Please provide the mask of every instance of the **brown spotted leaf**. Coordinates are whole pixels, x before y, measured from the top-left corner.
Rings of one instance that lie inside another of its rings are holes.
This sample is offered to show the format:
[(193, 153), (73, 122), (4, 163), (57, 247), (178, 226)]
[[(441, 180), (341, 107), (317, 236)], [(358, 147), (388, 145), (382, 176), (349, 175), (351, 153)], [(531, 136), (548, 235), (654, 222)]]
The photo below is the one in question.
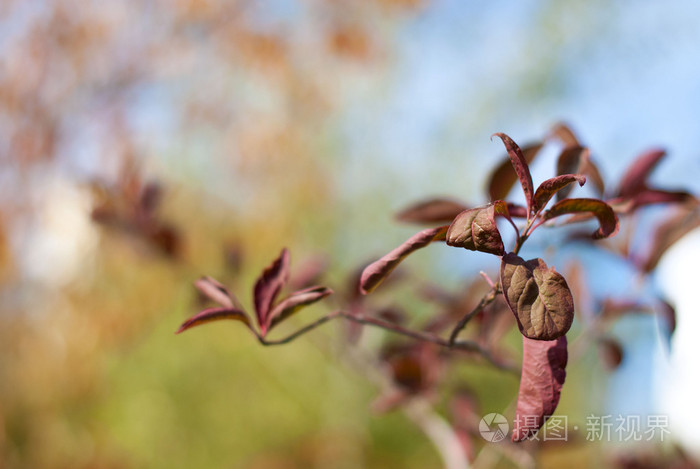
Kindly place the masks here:
[(254, 288), (254, 301), (257, 318), (261, 333), (264, 337), (267, 331), (268, 317), (275, 299), (287, 281), (289, 273), (289, 251), (285, 248), (281, 252), (279, 257), (268, 267), (263, 272), (257, 281)]
[(230, 320), (236, 320), (242, 322), (252, 330), (252, 327), (248, 315), (242, 310), (234, 308), (210, 308), (202, 311), (184, 322), (176, 332), (178, 334), (186, 330), (199, 325), (215, 321), (227, 319)]
[[(534, 195), (534, 188), (527, 160), (523, 152), (513, 140), (509, 136), (504, 133), (496, 133), (492, 135), (501, 138), (506, 148), (512, 166), (519, 179), (525, 195), (528, 211), (532, 204), (532, 199)], [(511, 187), (500, 197), (494, 198), (493, 195), (501, 195), (500, 192), (497, 194), (490, 190), (490, 194), (493, 200), (504, 199), (509, 191)], [(533, 150), (534, 154), (530, 157), (533, 158), (538, 152), (541, 147), (541, 143), (539, 148)], [(494, 177), (491, 179), (493, 184)]]
[(423, 230), (413, 236), (396, 248), (378, 260), (368, 266), (363, 270), (360, 281), (360, 290), (363, 294), (367, 294), (376, 288), (396, 267), (402, 261), (410, 254), (417, 250), (422, 248), (434, 241), (444, 241), (449, 225)]
[(502, 259), (500, 276), (504, 297), (510, 309), (514, 314), (521, 333), (526, 337), (538, 340), (552, 340), (564, 335), (570, 329), (574, 316), (574, 306), (572, 294), (564, 278), (552, 268), (548, 268), (542, 259), (534, 259), (527, 261), (512, 253), (508, 253)]
[(435, 198), (412, 205), (398, 213), (396, 217), (399, 221), (413, 223), (450, 223), (459, 213), (468, 208), (463, 204), (449, 199)]
[(446, 241), (449, 246), (460, 247), (471, 250), (484, 252), (501, 256), (505, 252), (503, 243), (495, 220), (496, 212), (507, 215), (507, 208), (504, 201), (497, 201), (496, 203), (463, 211), (454, 219), (447, 232)]
[(512, 441), (517, 442), (524, 440), (536, 434), (546, 421), (555, 411), (559, 402), (562, 388), (566, 377), (566, 368), (568, 357), (566, 336), (550, 341), (541, 341), (533, 340), (523, 337), (523, 360), (520, 385), (513, 428)]
[(310, 305), (334, 293), (330, 288), (319, 286), (314, 286), (293, 293), (278, 303), (270, 313), (267, 319), (268, 323), (266, 329), (269, 331), (272, 327), (294, 314), (299, 310), (306, 306)]
[(544, 212), (543, 217), (546, 220), (554, 218), (562, 215), (583, 213), (590, 212), (599, 220), (600, 227), (597, 231), (593, 233), (593, 238), (598, 239), (608, 237), (615, 235), (619, 229), (619, 224), (617, 216), (611, 207), (603, 201), (596, 199), (580, 198), (562, 200), (553, 205), (548, 211)]
[(569, 189), (568, 185), (576, 181), (581, 186), (585, 185), (586, 179), (584, 176), (576, 174), (564, 174), (548, 179), (540, 184), (535, 193), (534, 198), (533, 210), (535, 213), (544, 208), (551, 199), (556, 193), (565, 189)]

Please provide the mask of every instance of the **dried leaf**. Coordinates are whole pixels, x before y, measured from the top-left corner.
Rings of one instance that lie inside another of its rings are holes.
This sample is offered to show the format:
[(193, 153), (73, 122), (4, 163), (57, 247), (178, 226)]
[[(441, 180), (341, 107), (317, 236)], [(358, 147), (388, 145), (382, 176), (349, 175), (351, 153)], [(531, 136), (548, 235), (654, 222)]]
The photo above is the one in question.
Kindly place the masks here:
[(392, 251), (373, 263), (366, 267), (362, 273), (360, 281), (360, 290), (363, 294), (367, 294), (376, 288), (396, 267), (403, 259), (413, 252), (428, 245), (434, 241), (444, 241), (449, 226), (445, 225), (440, 227), (423, 230), (413, 236)]
[(250, 320), (246, 313), (241, 310), (233, 308), (210, 308), (202, 311), (184, 322), (176, 332), (178, 334), (193, 327), (206, 323), (214, 321), (227, 319), (241, 321), (252, 330)]
[(554, 412), (559, 402), (561, 392), (566, 376), (566, 368), (568, 357), (566, 336), (562, 336), (556, 340), (550, 341), (541, 341), (533, 340), (523, 337), (523, 362), (520, 386), (512, 436), (512, 441), (517, 442), (524, 440), (534, 435)]
[(552, 268), (548, 268), (542, 259), (534, 259), (527, 261), (512, 253), (508, 253), (503, 257), (501, 265), (501, 283), (505, 300), (515, 316), (520, 332), (526, 337), (538, 340), (552, 340), (564, 335), (570, 329), (574, 316), (574, 307), (572, 294), (564, 278)]
[(309, 288), (297, 291), (287, 297), (274, 307), (267, 318), (266, 330), (268, 331), (275, 325), (289, 317), (304, 307), (312, 304), (334, 293), (330, 288), (319, 286), (315, 286)]
[[(528, 211), (532, 204), (532, 199), (534, 195), (534, 189), (531, 175), (529, 170), (528, 163), (523, 153), (516, 143), (508, 136), (503, 133), (496, 133), (491, 136), (498, 136), (503, 142), (506, 148), (509, 158), (523, 189), (526, 199)], [(500, 197), (493, 197), (493, 195), (500, 195), (501, 190), (494, 191), (489, 190), (493, 200), (504, 199), (511, 188), (509, 187), (505, 194)], [(531, 158), (535, 156), (541, 147), (541, 143), (539, 148), (533, 150), (534, 154)], [(492, 176), (492, 184), (495, 179), (496, 175)]]
[(484, 252), (501, 256), (505, 253), (503, 242), (501, 237), (495, 219), (496, 211), (496, 205), (507, 214), (507, 209), (503, 201), (497, 201), (497, 204), (490, 204), (486, 206), (465, 210), (456, 217), (448, 229), (446, 237), (446, 241), (449, 246), (460, 247), (471, 250)]
[(562, 215), (589, 212), (596, 216), (600, 224), (600, 228), (592, 235), (596, 239), (608, 237), (615, 235), (619, 229), (619, 224), (617, 216), (611, 207), (603, 201), (596, 199), (580, 198), (574, 199), (565, 199), (556, 203), (547, 211), (542, 215), (545, 220), (551, 219)]
[(570, 189), (569, 184), (577, 181), (581, 187), (585, 184), (586, 180), (584, 176), (576, 174), (563, 174), (542, 182), (535, 192), (534, 198), (533, 211), (536, 213), (545, 207), (549, 201), (556, 193), (565, 189)]
[(397, 220), (404, 222), (415, 223), (449, 223), (461, 212), (468, 208), (463, 204), (452, 200), (439, 198), (436, 198), (415, 204), (403, 210), (396, 215)]
[(257, 319), (261, 332), (263, 336), (267, 333), (268, 317), (275, 299), (287, 281), (289, 273), (289, 253), (286, 248), (281, 251), (280, 255), (270, 266), (265, 269), (260, 277), (257, 281), (254, 288), (254, 301)]

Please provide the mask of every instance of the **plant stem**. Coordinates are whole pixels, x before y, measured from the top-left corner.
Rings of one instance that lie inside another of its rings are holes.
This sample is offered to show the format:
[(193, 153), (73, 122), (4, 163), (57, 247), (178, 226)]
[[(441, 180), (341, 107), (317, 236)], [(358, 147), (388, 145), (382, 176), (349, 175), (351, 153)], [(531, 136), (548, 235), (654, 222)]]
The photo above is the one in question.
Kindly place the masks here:
[(457, 324), (452, 331), (449, 338), (449, 346), (453, 346), (455, 343), (458, 335), (472, 318), (495, 300), (497, 296), (500, 292), (500, 288), (498, 284), (494, 284), (492, 288), (480, 301), (475, 308), (464, 316)]
[(267, 346), (282, 345), (290, 342), (325, 323), (333, 319), (341, 317), (347, 320), (365, 325), (369, 325), (383, 329), (387, 331), (415, 339), (435, 344), (439, 346), (472, 353), (476, 353), (498, 369), (518, 374), (520, 373), (520, 369), (513, 365), (502, 362), (494, 357), (489, 351), (473, 341), (450, 341), (436, 335), (426, 332), (409, 329), (377, 318), (366, 316), (355, 316), (343, 311), (336, 311), (324, 316), (284, 338), (277, 340), (268, 340), (263, 337), (258, 337), (259, 342), (263, 345)]

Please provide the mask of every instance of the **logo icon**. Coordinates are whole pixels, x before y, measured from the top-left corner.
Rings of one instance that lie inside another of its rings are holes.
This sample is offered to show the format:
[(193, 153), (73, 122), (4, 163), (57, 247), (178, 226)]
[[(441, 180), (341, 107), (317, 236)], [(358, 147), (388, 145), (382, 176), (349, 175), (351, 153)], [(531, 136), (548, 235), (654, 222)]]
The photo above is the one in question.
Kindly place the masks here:
[(503, 415), (496, 413), (489, 413), (480, 420), (479, 429), (481, 435), (486, 441), (494, 443), (499, 442), (505, 439), (509, 431), (509, 425), (507, 420)]

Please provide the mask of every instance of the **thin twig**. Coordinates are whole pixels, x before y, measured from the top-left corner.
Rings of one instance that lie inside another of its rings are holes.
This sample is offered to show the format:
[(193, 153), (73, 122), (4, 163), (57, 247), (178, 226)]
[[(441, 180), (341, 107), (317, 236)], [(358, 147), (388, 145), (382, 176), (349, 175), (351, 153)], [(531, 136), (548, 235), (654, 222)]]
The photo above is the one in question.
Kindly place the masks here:
[(282, 345), (290, 342), (312, 330), (333, 319), (341, 317), (347, 320), (362, 324), (377, 327), (398, 334), (418, 340), (432, 343), (447, 348), (478, 354), (492, 365), (498, 369), (509, 372), (519, 374), (521, 369), (510, 364), (502, 362), (494, 357), (489, 351), (473, 341), (450, 341), (436, 335), (426, 332), (408, 329), (396, 324), (372, 317), (366, 316), (356, 316), (343, 311), (336, 311), (324, 316), (284, 338), (277, 340), (268, 340), (263, 337), (258, 337), (259, 342), (266, 346)]
[(492, 288), (480, 301), (475, 308), (464, 316), (456, 325), (452, 331), (449, 338), (448, 345), (453, 346), (456, 342), (457, 337), (471, 319), (496, 299), (497, 296), (500, 292), (499, 285), (495, 284)]

